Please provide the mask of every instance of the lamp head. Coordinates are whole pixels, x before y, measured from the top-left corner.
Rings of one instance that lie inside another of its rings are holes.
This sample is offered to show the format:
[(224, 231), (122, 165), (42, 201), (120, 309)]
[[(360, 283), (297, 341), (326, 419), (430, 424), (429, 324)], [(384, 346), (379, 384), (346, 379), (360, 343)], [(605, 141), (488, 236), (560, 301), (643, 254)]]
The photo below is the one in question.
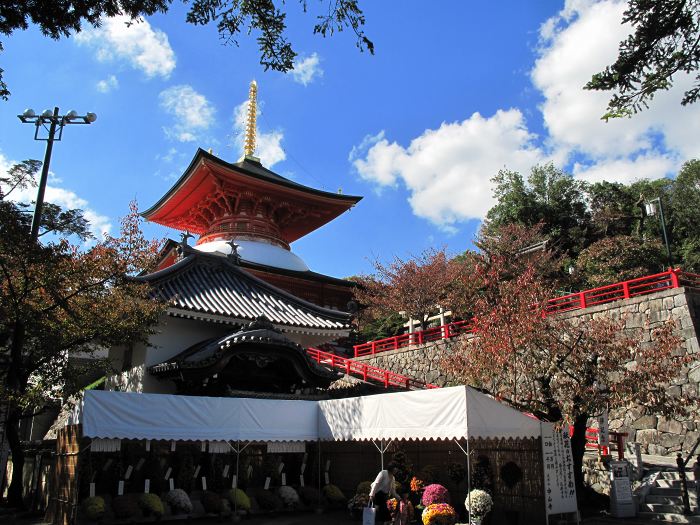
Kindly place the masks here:
[(23, 117), (29, 119), (27, 118), (32, 118), (36, 116), (36, 114), (34, 110), (30, 108), (26, 108), (22, 114)]
[(70, 121), (76, 119), (78, 116), (78, 114), (76, 110), (71, 110), (64, 116), (65, 120)]
[(92, 112), (88, 112), (85, 118), (86, 122), (91, 123), (95, 122), (97, 120), (97, 116), (96, 114)]
[(41, 114), (41, 117), (48, 118), (52, 117), (53, 115), (53, 111), (49, 109), (45, 109)]
[(647, 215), (650, 216), (655, 216), (657, 212), (657, 210), (656, 203), (652, 202), (647, 202), (645, 205)]

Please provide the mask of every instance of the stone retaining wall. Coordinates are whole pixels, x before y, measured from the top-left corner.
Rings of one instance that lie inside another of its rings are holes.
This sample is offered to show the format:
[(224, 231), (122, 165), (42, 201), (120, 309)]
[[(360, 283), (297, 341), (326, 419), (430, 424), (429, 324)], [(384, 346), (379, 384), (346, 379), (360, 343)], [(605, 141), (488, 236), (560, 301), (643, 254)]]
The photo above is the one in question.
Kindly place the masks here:
[[(685, 351), (696, 357), (687, 369), (679, 371), (678, 380), (669, 387), (675, 392), (697, 398), (700, 387), (700, 348), (697, 334), (700, 327), (700, 292), (684, 288), (676, 288), (634, 298), (561, 314), (567, 317), (594, 318), (605, 316), (615, 319), (625, 319), (626, 330), (642, 331), (643, 342), (650, 342), (652, 331), (671, 318), (677, 322), (677, 333), (684, 341)], [(628, 433), (628, 440), (639, 442), (643, 453), (659, 455), (672, 455), (681, 450), (688, 451), (700, 436), (700, 414), (694, 414), (682, 421), (678, 421), (647, 413), (643, 408), (636, 407), (610, 414), (610, 430)], [(438, 363), (451, 352), (455, 339), (418, 345), (364, 357), (357, 360), (441, 386), (453, 385), (455, 381), (441, 370)]]

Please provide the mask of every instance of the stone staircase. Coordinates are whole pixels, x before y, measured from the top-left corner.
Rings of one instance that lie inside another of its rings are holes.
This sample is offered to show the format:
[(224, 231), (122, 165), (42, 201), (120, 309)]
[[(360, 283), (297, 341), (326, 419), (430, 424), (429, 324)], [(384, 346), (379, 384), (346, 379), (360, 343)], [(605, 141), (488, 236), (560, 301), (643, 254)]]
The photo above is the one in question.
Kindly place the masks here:
[[(638, 517), (669, 523), (681, 523), (700, 524), (700, 514), (684, 515), (684, 510), (681, 483), (678, 472), (665, 471), (660, 473), (639, 508)], [(695, 495), (694, 481), (688, 481), (688, 488), (691, 512), (695, 513), (697, 509), (697, 503)], [(690, 477), (693, 475), (689, 471)]]

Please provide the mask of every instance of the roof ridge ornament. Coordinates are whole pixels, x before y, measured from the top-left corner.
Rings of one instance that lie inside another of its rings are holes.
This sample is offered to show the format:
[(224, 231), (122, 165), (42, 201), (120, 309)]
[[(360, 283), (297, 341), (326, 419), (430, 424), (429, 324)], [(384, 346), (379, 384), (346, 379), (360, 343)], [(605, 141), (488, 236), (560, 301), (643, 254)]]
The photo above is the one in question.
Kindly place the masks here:
[(235, 242), (235, 239), (231, 239), (227, 241), (226, 240), (226, 244), (230, 246), (232, 251), (228, 254), (228, 258), (232, 260), (236, 264), (240, 264), (241, 260), (241, 257), (238, 251), (240, 245)]
[(244, 143), (244, 156), (239, 161), (249, 160), (260, 163), (260, 159), (254, 156), (256, 145), (256, 135), (257, 105), (257, 84), (255, 80), (250, 82), (246, 124)]

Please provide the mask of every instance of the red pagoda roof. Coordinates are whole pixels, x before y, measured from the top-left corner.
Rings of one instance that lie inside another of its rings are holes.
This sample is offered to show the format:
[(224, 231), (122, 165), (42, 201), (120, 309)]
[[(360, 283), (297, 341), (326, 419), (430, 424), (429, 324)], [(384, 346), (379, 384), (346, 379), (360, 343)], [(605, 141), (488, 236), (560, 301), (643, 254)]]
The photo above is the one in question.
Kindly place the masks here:
[(166, 194), (153, 206), (141, 214), (148, 220), (183, 231), (187, 230), (201, 236), (199, 243), (217, 239), (244, 236), (266, 239), (284, 246), (304, 236), (337, 217), (357, 203), (362, 197), (326, 192), (305, 186), (285, 178), (263, 167), (260, 163), (248, 158), (236, 163), (229, 163), (205, 151), (200, 148), (182, 176)]

